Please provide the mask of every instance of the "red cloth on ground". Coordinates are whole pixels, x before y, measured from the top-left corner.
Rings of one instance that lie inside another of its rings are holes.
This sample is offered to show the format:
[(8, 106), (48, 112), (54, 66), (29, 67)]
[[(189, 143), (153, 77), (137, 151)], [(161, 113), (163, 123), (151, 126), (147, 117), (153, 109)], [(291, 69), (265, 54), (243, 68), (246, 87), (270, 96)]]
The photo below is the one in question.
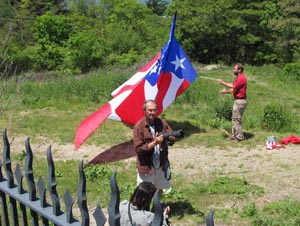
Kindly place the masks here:
[(300, 137), (297, 137), (293, 135), (290, 136), (286, 138), (283, 138), (280, 142), (280, 144), (287, 144), (291, 142), (291, 143), (295, 144), (299, 144), (300, 142)]
[(272, 150), (276, 148), (284, 148), (286, 147), (280, 144), (276, 144), (271, 146), (266, 146), (266, 150)]

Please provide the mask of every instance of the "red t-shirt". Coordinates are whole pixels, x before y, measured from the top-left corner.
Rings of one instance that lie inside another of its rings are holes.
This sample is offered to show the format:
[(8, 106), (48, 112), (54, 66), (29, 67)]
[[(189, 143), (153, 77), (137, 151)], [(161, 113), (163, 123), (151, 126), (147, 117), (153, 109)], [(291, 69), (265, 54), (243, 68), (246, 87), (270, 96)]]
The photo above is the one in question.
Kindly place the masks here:
[(247, 79), (245, 75), (243, 74), (238, 74), (234, 82), (233, 83), (233, 95), (235, 99), (245, 99), (247, 98), (246, 94), (247, 88)]

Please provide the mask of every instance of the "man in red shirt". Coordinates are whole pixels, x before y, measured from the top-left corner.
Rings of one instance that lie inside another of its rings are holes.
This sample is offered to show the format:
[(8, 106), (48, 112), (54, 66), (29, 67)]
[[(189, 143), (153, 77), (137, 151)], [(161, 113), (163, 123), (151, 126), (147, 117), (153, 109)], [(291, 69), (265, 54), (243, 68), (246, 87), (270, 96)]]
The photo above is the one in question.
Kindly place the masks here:
[(232, 116), (232, 136), (230, 139), (234, 141), (241, 141), (245, 139), (243, 134), (242, 127), (242, 118), (245, 108), (246, 110), (247, 104), (247, 94), (246, 96), (247, 88), (247, 78), (245, 74), (243, 72), (243, 65), (238, 63), (234, 67), (233, 72), (236, 77), (233, 83), (231, 83), (225, 82), (220, 79), (217, 79), (217, 82), (222, 85), (230, 89), (222, 89), (220, 93), (223, 94), (232, 94), (235, 100), (233, 105)]

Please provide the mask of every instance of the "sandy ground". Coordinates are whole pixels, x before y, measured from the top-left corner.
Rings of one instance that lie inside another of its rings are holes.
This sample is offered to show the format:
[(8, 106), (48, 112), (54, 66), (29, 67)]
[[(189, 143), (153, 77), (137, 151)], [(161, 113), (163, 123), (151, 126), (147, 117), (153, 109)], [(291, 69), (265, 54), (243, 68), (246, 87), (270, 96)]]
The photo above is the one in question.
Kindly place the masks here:
[[(265, 150), (264, 144), (254, 147), (250, 150), (237, 147), (237, 143), (232, 143), (230, 148), (225, 149), (200, 147), (178, 148), (170, 147), (170, 159), (173, 175), (182, 173), (193, 180), (205, 180), (214, 174), (233, 177), (246, 178), (249, 183), (263, 187), (267, 193), (263, 196), (253, 200), (257, 205), (262, 205), (269, 202), (289, 197), (300, 200), (300, 145), (290, 144), (286, 145), (284, 149)], [(31, 142), (31, 146), (34, 156), (46, 157), (46, 149), (51, 145), (53, 160), (62, 159), (68, 160), (69, 159), (84, 160), (84, 162), (90, 161), (103, 151), (107, 150), (110, 147), (99, 147), (91, 145), (85, 145), (75, 152), (73, 144), (61, 145), (50, 141), (44, 141), (39, 138), (39, 143)], [(26, 137), (13, 137), (10, 139), (11, 147), (11, 153), (16, 151), (20, 152), (25, 149), (25, 141)], [(1, 138), (0, 148), (2, 153), (3, 146), (3, 142)], [(124, 161), (135, 161), (135, 157), (133, 157)], [(239, 203), (230, 203), (227, 205), (239, 205)]]

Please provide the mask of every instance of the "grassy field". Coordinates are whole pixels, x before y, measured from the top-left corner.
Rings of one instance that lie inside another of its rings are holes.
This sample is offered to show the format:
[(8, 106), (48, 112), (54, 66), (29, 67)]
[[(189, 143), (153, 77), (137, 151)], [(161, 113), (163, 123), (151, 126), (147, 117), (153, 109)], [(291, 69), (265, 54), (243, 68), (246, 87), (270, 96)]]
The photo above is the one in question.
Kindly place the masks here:
[[(73, 143), (76, 128), (84, 118), (111, 99), (110, 92), (135, 73), (135, 68), (125, 70), (100, 70), (88, 75), (73, 77), (59, 77), (49, 74), (44, 75), (28, 74), (8, 80), (1, 80), (0, 101), (0, 128), (7, 128), (10, 136), (29, 136), (33, 138), (35, 143), (53, 141), (63, 145)], [(272, 135), (281, 138), (294, 134), (300, 135), (299, 113), (300, 103), (299, 89), (300, 83), (291, 75), (287, 75), (283, 68), (272, 66), (253, 67), (245, 65), (245, 73), (248, 77), (248, 106), (244, 115), (243, 126), (247, 140), (236, 146), (247, 150), (258, 144), (264, 144), (268, 136)], [(230, 95), (219, 95), (221, 88), (214, 80), (205, 79), (200, 77), (220, 78), (226, 81), (233, 81), (232, 67), (219, 66), (215, 69), (207, 70), (199, 65), (199, 77), (185, 93), (178, 98), (161, 116), (166, 119), (174, 129), (184, 129), (187, 136), (174, 147), (200, 147), (226, 149), (229, 144), (220, 131), (220, 127), (230, 131), (231, 125), (230, 118), (233, 99)], [(197, 225), (205, 223), (205, 217), (209, 210), (208, 204), (211, 199), (220, 204), (222, 199), (236, 197), (241, 200), (246, 200), (264, 195), (265, 190), (261, 187), (247, 182), (248, 178), (224, 177), (216, 174), (206, 183), (200, 182), (190, 183), (184, 175), (173, 175), (173, 182), (175, 189), (163, 201), (172, 204), (172, 220), (175, 225)], [(287, 199), (272, 203), (260, 209), (253, 203), (246, 204), (243, 209), (233, 208), (219, 208), (215, 215), (218, 225), (300, 225), (299, 200)], [(88, 180), (87, 187), (89, 205), (93, 206), (99, 202), (104, 209), (108, 204), (110, 188), (109, 183), (109, 178), (112, 172), (116, 172), (121, 191), (121, 198), (128, 199), (135, 186), (135, 179), (132, 175), (136, 172), (134, 162), (116, 162), (107, 164), (88, 167), (84, 169)], [(108, 120), (86, 141), (86, 145), (111, 146), (132, 140), (132, 129), (119, 122)], [(78, 178), (78, 162), (70, 160), (66, 161), (59, 160), (55, 162), (59, 193), (63, 195), (65, 189), (70, 188), (72, 195), (76, 192), (77, 181), (74, 177)], [(46, 158), (35, 157), (34, 168), (37, 175), (46, 175)], [(21, 162), (24, 158), (24, 150), (17, 150), (12, 153), (13, 162)], [(195, 168), (191, 165), (186, 167)]]

